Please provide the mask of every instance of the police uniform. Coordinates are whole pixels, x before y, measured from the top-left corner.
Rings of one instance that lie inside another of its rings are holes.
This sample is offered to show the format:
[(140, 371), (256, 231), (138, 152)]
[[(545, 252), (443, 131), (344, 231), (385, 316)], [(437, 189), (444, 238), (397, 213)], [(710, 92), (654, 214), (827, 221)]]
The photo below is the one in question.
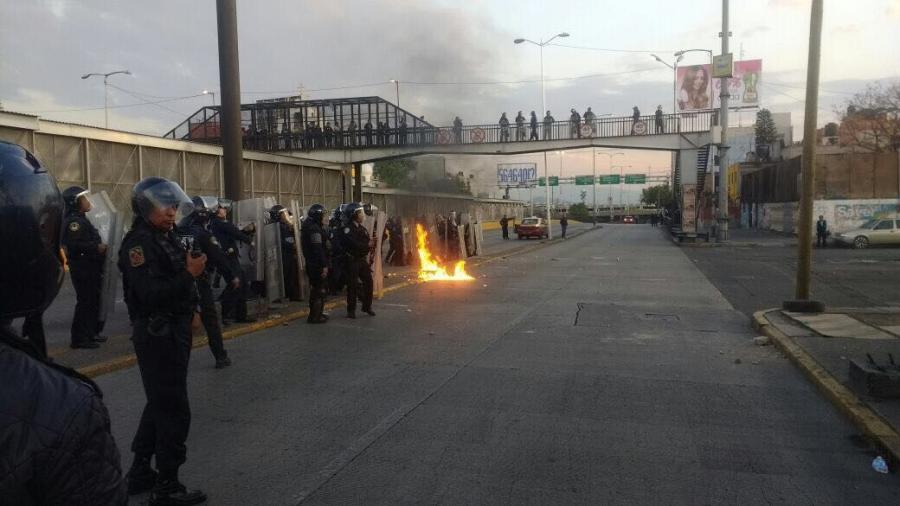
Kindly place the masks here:
[(240, 262), (238, 242), (251, 243), (252, 239), (233, 224), (225, 219), (213, 216), (210, 222), (210, 229), (227, 257), (229, 270), (240, 278), (240, 285), (237, 289), (232, 284), (227, 284), (221, 296), (222, 319), (233, 319), (239, 322), (249, 321), (247, 313), (247, 297), (249, 282)]
[(292, 225), (279, 220), (279, 225), (281, 236), (281, 244), (284, 284), (286, 297), (292, 301), (296, 301), (300, 300), (298, 259), (296, 250), (294, 229)]
[(328, 232), (329, 242), (331, 249), (330, 259), (331, 261), (331, 267), (328, 278), (329, 286), (332, 295), (337, 295), (344, 286), (345, 282), (344, 278), (345, 272), (345, 255), (343, 245), (344, 241), (342, 237), (344, 227), (339, 216), (334, 216), (329, 223)]
[(148, 461), (155, 454), (157, 467), (161, 476), (171, 476), (177, 479), (177, 470), (186, 460), (186, 442), (191, 416), (187, 392), (187, 376), (191, 345), (191, 321), (199, 299), (197, 286), (193, 277), (186, 269), (185, 260), (186, 251), (174, 233), (156, 230), (142, 220), (136, 220), (132, 229), (126, 234), (120, 250), (119, 267), (122, 271), (126, 302), (134, 319), (132, 338), (147, 399), (131, 449), (135, 454), (135, 461)]
[(212, 271), (215, 270), (225, 278), (229, 284), (237, 277), (230, 269), (230, 261), (222, 250), (218, 241), (199, 218), (193, 218), (177, 229), (177, 233), (183, 240), (187, 239), (197, 249), (207, 256), (206, 270), (196, 280), (199, 296), (200, 316), (207, 335), (210, 349), (216, 361), (216, 367), (220, 368), (231, 364), (225, 349), (211, 285)]
[(342, 230), (343, 245), (345, 253), (345, 265), (347, 280), (347, 308), (348, 316), (355, 317), (356, 303), (358, 296), (362, 303), (362, 311), (367, 312), (372, 312), (373, 284), (371, 269), (368, 261), (370, 236), (368, 230), (362, 225), (353, 220)]
[(77, 298), (71, 329), (71, 347), (97, 347), (93, 343), (104, 325), (99, 320), (100, 300), (104, 255), (99, 252), (98, 247), (102, 242), (99, 233), (83, 213), (75, 208), (68, 212), (64, 223), (63, 236), (63, 244), (66, 248), (70, 274)]
[(301, 231), (301, 246), (306, 264), (306, 269), (310, 282), (309, 310), (308, 323), (318, 323), (322, 321), (326, 291), (326, 280), (322, 275), (328, 264), (328, 257), (326, 247), (326, 233), (320, 223), (316, 223), (311, 217), (304, 221)]

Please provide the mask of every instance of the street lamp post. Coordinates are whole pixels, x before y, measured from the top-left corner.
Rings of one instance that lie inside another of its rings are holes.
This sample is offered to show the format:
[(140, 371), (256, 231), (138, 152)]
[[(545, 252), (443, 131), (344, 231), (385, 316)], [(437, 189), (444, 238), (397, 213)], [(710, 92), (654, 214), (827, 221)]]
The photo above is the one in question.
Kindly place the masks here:
[(214, 108), (216, 104), (215, 93), (215, 92), (205, 89), (202, 92), (203, 95), (211, 95), (212, 99), (212, 104)]
[(113, 75), (122, 74), (131, 75), (130, 70), (119, 70), (107, 73), (89, 73), (81, 76), (81, 79), (87, 79), (93, 76), (102, 76), (104, 84), (104, 104), (105, 124), (104, 128), (108, 128), (108, 78)]
[(399, 109), (400, 106), (399, 87), (399, 81), (395, 79), (390, 79), (390, 82), (395, 84), (396, 104), (396, 105)]
[[(597, 153), (596, 149), (592, 149), (593, 159), (593, 196), (594, 218), (594, 226), (596, 226), (596, 205), (597, 207), (596, 198), (596, 187), (597, 183), (596, 178), (596, 157)], [(609, 157), (609, 164), (611, 168), (612, 158), (615, 156), (624, 156), (624, 152), (616, 152), (612, 153), (608, 152), (600, 152), (599, 155), (604, 155)]]
[(624, 213), (623, 191), (624, 187), (624, 176), (623, 169), (633, 167), (630, 165), (618, 165), (611, 168), (620, 168), (620, 196), (619, 203), (622, 208)]
[[(540, 60), (541, 90), (542, 100), (542, 110), (546, 115), (546, 98), (543, 65), (543, 48), (552, 41), (557, 38), (562, 38), (569, 37), (568, 32), (562, 32), (545, 41), (542, 39), (538, 42), (523, 38), (518, 38), (514, 40), (514, 44), (520, 44), (526, 42), (539, 46)], [(547, 152), (543, 151), (546, 190), (548, 239), (552, 239), (552, 232), (550, 208), (551, 193), (548, 169), (547, 164)]]

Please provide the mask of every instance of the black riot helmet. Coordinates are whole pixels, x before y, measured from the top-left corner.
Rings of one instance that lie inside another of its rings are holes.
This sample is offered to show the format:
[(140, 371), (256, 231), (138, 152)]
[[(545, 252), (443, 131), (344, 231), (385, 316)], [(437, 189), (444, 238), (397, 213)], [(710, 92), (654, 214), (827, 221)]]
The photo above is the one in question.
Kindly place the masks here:
[(343, 209), (344, 218), (347, 223), (351, 222), (353, 219), (355, 214), (364, 212), (363, 204), (356, 202), (351, 202), (353, 203), (346, 204)]
[(155, 176), (144, 178), (133, 186), (131, 203), (134, 215), (143, 219), (148, 222), (153, 211), (157, 209), (167, 209), (172, 208), (176, 209), (176, 223), (191, 214), (194, 207), (191, 201), (178, 184), (165, 178)]
[(270, 220), (273, 222), (277, 222), (280, 221), (280, 214), (288, 210), (282, 205), (276, 203), (269, 211)]
[(0, 248), (0, 319), (10, 319), (44, 311), (57, 295), (63, 278), (63, 268), (60, 250), (61, 227), (64, 211), (64, 203), (55, 180), (32, 154), (18, 145), (0, 141), (0, 244), (16, 246)]
[(313, 220), (316, 224), (321, 224), (326, 213), (326, 209), (323, 205), (319, 204), (313, 204), (307, 212), (307, 216)]
[(202, 220), (207, 220), (216, 210), (219, 206), (219, 201), (218, 197), (212, 196), (194, 196), (191, 200), (193, 207), (193, 216)]
[(80, 211), (79, 198), (88, 196), (89, 191), (79, 186), (71, 186), (62, 192), (62, 196), (68, 213)]

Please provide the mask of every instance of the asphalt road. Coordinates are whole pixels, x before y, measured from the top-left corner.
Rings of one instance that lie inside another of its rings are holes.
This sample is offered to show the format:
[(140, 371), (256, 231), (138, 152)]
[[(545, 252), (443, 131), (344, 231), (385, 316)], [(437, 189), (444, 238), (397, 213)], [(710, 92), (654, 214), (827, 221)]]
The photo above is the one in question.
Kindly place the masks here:
[[(205, 487), (212, 505), (238, 504), (817, 504), (900, 504), (897, 476), (876, 474), (870, 467), (872, 452), (855, 444), (859, 435), (774, 348), (753, 347), (747, 321), (661, 231), (645, 226), (608, 226), (577, 238), (478, 266), (476, 282), (422, 284), (396, 291), (374, 305), (379, 316), (346, 321), (338, 311), (326, 326), (309, 326), (300, 322), (237, 338), (229, 346), (236, 365), (221, 371), (212, 369), (209, 352), (195, 350), (189, 381), (193, 414), (188, 460), (181, 473), (187, 485)], [(131, 462), (128, 450), (144, 398), (136, 368), (99, 377), (126, 466)]]
[[(753, 247), (684, 248), (684, 252), (735, 308), (750, 317), (754, 311), (781, 306), (782, 302), (794, 298), (797, 257), (796, 240), (782, 246), (781, 237), (773, 234), (772, 239), (778, 241), (775, 246)], [(855, 307), (900, 306), (900, 248), (872, 248), (863, 250), (830, 247), (813, 249), (811, 297), (831, 307)]]

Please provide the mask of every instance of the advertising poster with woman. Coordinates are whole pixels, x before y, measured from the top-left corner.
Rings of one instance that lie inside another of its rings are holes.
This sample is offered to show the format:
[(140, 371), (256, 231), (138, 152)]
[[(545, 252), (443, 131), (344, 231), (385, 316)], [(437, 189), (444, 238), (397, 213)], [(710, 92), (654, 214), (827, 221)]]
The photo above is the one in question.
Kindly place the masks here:
[[(720, 79), (711, 79), (710, 66), (705, 64), (681, 67), (677, 68), (676, 97), (678, 112), (687, 112), (713, 108), (718, 108), (721, 83)], [(734, 61), (733, 76), (728, 81), (729, 93), (731, 98), (730, 109), (746, 107), (756, 107), (759, 103), (759, 86), (761, 77), (762, 65), (762, 60)]]
[(676, 99), (678, 112), (684, 112), (708, 109), (712, 107), (709, 65), (694, 65), (681, 67), (677, 68), (676, 83)]

